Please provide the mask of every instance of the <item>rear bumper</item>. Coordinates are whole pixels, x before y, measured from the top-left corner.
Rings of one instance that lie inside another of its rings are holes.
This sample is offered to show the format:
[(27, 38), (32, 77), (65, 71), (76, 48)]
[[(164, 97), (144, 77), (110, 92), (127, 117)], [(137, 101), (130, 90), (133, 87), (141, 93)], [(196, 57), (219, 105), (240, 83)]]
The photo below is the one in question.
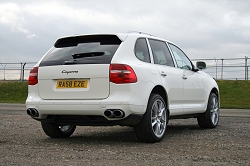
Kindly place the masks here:
[[(26, 104), (26, 108), (33, 108), (37, 110), (40, 116), (33, 118), (39, 121), (44, 121), (52, 123), (68, 124), (83, 125), (88, 125), (92, 126), (97, 125), (125, 125), (129, 126), (134, 125), (140, 122), (142, 116), (143, 116), (145, 108), (142, 106), (132, 105), (128, 103), (122, 102), (112, 102), (104, 100), (44, 100), (40, 99), (39, 101), (34, 101), (34, 99), (30, 100), (27, 97)], [(118, 109), (122, 110), (126, 115), (122, 118), (109, 118), (104, 115), (104, 111), (108, 109)]]

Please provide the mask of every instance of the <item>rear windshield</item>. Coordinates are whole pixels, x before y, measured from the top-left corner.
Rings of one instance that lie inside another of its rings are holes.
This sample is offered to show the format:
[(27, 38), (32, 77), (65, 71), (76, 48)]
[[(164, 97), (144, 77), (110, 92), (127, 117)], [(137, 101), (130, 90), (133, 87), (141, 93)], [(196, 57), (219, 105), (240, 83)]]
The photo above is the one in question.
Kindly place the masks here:
[(40, 66), (47, 66), (62, 65), (85, 64), (108, 64), (110, 63), (113, 56), (119, 46), (121, 42), (121, 41), (117, 36), (113, 35), (89, 35), (87, 36), (81, 36), (64, 38), (57, 40), (54, 46), (45, 56), (40, 64)]

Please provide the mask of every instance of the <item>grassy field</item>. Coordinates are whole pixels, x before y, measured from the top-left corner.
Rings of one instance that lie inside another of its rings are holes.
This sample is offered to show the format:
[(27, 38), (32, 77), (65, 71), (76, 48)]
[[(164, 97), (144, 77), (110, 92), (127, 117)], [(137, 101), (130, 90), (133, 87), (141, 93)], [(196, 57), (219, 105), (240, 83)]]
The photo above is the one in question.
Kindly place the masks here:
[[(221, 80), (216, 82), (218, 83), (220, 89), (221, 103), (221, 108), (233, 108), (246, 109), (250, 109), (250, 81), (239, 81)], [(0, 81), (0, 103), (25, 103), (25, 102), (27, 95), (27, 82), (9, 81)]]
[(221, 103), (221, 108), (233, 108), (246, 109), (250, 109), (250, 81), (246, 81), (240, 80), (236, 81), (230, 80), (221, 80), (216, 82), (218, 83), (220, 89)]
[(0, 103), (25, 103), (25, 101), (27, 97), (28, 85), (27, 81), (22, 82), (14, 81), (0, 81)]

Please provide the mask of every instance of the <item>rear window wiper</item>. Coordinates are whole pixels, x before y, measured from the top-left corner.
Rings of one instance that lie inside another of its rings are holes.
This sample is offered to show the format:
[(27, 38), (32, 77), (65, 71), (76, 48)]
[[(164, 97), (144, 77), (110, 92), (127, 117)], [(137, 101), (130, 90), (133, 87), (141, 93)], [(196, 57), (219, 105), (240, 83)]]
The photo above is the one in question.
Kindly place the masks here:
[(75, 59), (87, 57), (101, 56), (105, 54), (105, 52), (86, 52), (84, 53), (76, 53), (72, 55), (73, 59)]

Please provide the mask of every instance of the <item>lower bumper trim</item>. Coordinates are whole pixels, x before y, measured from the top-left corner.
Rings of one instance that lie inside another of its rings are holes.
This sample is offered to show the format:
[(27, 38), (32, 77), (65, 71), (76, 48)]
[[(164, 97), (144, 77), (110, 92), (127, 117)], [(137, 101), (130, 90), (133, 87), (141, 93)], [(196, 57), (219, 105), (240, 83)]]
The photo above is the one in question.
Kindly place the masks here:
[(132, 114), (127, 117), (123, 119), (119, 120), (108, 120), (103, 116), (85, 115), (48, 115), (47, 118), (43, 119), (39, 119), (33, 118), (36, 120), (41, 121), (39, 122), (56, 123), (62, 125), (67, 125), (86, 126), (112, 126), (116, 125), (125, 126), (134, 126), (138, 124), (142, 119), (143, 115), (140, 115)]

